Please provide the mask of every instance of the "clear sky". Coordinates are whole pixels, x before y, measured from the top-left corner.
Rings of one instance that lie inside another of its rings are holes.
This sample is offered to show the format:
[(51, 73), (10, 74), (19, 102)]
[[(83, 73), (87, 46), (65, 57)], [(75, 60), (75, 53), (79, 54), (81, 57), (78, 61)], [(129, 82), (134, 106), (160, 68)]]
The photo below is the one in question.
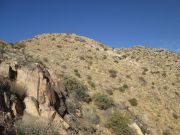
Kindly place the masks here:
[(147, 47), (165, 48), (173, 51), (180, 52), (180, 0), (0, 0), (0, 39), (10, 42), (14, 42), (34, 36), (43, 33), (60, 33), (67, 32), (74, 33), (91, 38), (108, 45), (108, 46), (121, 48), (122, 47), (130, 47), (134, 45), (143, 45)]

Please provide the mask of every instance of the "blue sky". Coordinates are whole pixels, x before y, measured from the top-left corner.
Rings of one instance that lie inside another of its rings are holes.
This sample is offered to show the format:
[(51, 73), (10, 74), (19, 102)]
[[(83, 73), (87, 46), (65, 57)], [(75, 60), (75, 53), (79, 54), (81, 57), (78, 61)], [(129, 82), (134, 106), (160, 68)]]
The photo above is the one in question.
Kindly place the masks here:
[(10, 42), (14, 42), (34, 36), (43, 33), (60, 33), (67, 32), (74, 33), (91, 38), (108, 45), (108, 46), (120, 48), (123, 47), (130, 47), (134, 45), (143, 45), (147, 47), (165, 48), (173, 51), (180, 52), (180, 0), (0, 0), (0, 39)]

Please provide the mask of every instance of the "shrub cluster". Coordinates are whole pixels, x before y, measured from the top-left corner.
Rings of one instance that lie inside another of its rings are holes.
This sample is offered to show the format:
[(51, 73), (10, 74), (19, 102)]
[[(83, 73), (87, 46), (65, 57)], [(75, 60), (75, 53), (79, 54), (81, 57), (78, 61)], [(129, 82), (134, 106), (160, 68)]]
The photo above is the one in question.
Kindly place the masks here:
[(90, 96), (87, 94), (88, 88), (77, 80), (74, 78), (70, 77), (66, 78), (68, 77), (64, 78), (64, 84), (69, 95), (73, 95), (77, 100), (86, 102), (90, 102), (91, 100)]
[(99, 109), (105, 110), (112, 106), (114, 103), (112, 98), (105, 94), (99, 93), (98, 93), (94, 95), (94, 101), (96, 105), (97, 105)]
[(119, 87), (119, 91), (121, 92), (125, 92), (125, 90), (127, 90), (129, 88), (127, 84), (123, 84), (123, 86)]
[(131, 122), (129, 116), (121, 113), (118, 111), (116, 111), (110, 115), (107, 119), (105, 123), (105, 126), (108, 128), (112, 129), (113, 133), (117, 135), (132, 135), (133, 133), (132, 134), (132, 129), (127, 125)]
[(137, 106), (138, 105), (137, 100), (136, 98), (132, 98), (128, 100), (131, 105), (133, 106)]
[(21, 43), (15, 43), (13, 46), (13, 48), (18, 49), (25, 48), (25, 44)]
[(76, 69), (74, 69), (74, 72), (77, 77), (81, 78), (81, 76), (78, 70)]
[(117, 71), (112, 69), (109, 70), (110, 76), (110, 77), (115, 78), (117, 77)]

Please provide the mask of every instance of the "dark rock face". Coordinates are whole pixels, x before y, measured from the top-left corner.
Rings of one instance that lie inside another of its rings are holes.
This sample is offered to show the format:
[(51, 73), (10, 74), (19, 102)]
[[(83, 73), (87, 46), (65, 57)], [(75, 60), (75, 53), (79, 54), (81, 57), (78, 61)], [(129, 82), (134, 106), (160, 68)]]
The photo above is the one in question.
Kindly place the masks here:
[(0, 125), (0, 135), (4, 135), (5, 127)]
[(17, 76), (17, 71), (13, 70), (11, 66), (9, 66), (9, 79), (12, 81), (16, 80)]
[(63, 95), (59, 93), (60, 94), (55, 93), (56, 99), (56, 101), (54, 105), (53, 105), (55, 109), (61, 117), (64, 117), (67, 112), (67, 108), (65, 104), (65, 99)]
[(3, 93), (1, 91), (0, 93), (0, 111), (6, 112), (5, 111), (7, 110), (5, 102)]
[(60, 89), (56, 86), (50, 75), (50, 74), (46, 68), (44, 67), (42, 66), (44, 65), (40, 65), (37, 67), (41, 70), (38, 71), (42, 72), (43, 76), (44, 77), (42, 78), (46, 80), (46, 93), (49, 99), (50, 103), (51, 106), (54, 107), (54, 108), (61, 117), (64, 117), (67, 112), (67, 108), (65, 104), (65, 99), (66, 101), (65, 94), (64, 96)]

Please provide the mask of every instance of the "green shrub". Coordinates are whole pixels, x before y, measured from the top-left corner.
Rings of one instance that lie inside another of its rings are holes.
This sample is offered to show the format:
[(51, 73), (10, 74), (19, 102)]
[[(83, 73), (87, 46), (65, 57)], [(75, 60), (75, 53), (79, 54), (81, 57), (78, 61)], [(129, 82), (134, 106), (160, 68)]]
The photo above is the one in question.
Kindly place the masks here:
[(132, 129), (127, 125), (131, 122), (129, 116), (121, 113), (117, 111), (113, 113), (112, 113), (106, 121), (105, 124), (106, 127), (112, 129), (112, 132), (117, 135), (132, 135), (133, 133), (132, 134)]
[(90, 80), (88, 80), (88, 84), (94, 89), (96, 88), (95, 83)]
[(57, 39), (53, 37), (51, 40), (51, 41), (55, 41)]
[(111, 89), (107, 89), (109, 90), (106, 90), (106, 93), (110, 95), (113, 95), (113, 91)]
[(89, 75), (87, 75), (87, 79), (90, 80), (92, 80), (92, 77)]
[(96, 105), (97, 105), (99, 109), (105, 110), (112, 106), (113, 104), (113, 99), (107, 95), (105, 94), (98, 93), (94, 95), (94, 101)]
[(107, 56), (105, 55), (103, 55), (103, 59), (107, 59)]
[(74, 78), (68, 77), (70, 78), (65, 77), (67, 78), (64, 78), (64, 84), (69, 95), (73, 95), (77, 100), (81, 101), (90, 102), (91, 100), (90, 96), (87, 94), (88, 89), (87, 88), (86, 86), (82, 84), (77, 80)]
[(18, 49), (25, 48), (25, 44), (21, 43), (15, 43), (13, 46), (13, 48)]
[(139, 77), (139, 81), (143, 87), (144, 86), (147, 85), (147, 81), (143, 78), (145, 77)]
[(117, 77), (117, 71), (116, 71), (112, 69), (110, 71), (109, 69), (110, 77), (115, 78)]
[(126, 92), (124, 91), (128, 89), (128, 85), (127, 84), (123, 84), (123, 86), (119, 87), (119, 91), (122, 92)]
[(138, 99), (133, 98), (128, 100), (131, 105), (133, 106), (137, 106), (138, 105), (137, 100)]
[(76, 69), (74, 69), (74, 72), (77, 77), (81, 78), (81, 76), (78, 70)]
[(48, 62), (48, 60), (45, 56), (43, 59), (44, 62)]

